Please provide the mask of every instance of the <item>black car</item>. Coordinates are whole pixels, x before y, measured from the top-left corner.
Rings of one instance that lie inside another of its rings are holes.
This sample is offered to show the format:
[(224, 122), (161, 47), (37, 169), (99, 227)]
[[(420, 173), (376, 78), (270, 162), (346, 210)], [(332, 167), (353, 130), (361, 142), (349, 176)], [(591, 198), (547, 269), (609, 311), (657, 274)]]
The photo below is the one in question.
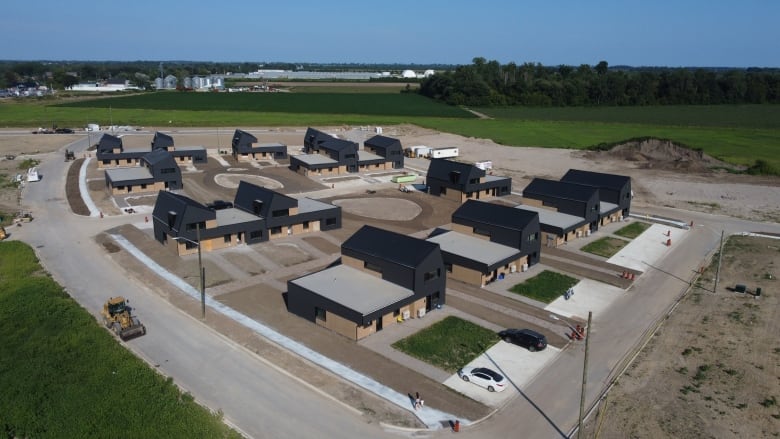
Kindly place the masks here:
[(232, 202), (221, 200), (215, 200), (214, 202), (210, 203), (207, 204), (206, 207), (212, 210), (220, 210), (224, 209), (233, 208), (234, 206)]
[(531, 352), (543, 350), (547, 347), (547, 341), (545, 336), (535, 331), (528, 329), (508, 329), (498, 333), (498, 335), (506, 342), (511, 343), (526, 348)]

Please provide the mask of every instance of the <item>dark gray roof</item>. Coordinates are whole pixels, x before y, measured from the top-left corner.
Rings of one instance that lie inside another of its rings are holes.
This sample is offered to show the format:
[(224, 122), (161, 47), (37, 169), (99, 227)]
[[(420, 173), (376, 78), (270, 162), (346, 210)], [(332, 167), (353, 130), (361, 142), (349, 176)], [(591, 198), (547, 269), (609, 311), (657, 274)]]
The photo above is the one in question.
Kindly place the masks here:
[(508, 206), (479, 201), (473, 200), (466, 200), (452, 215), (452, 221), (457, 223), (459, 218), (511, 229), (521, 230), (536, 218), (538, 214), (533, 212), (520, 210)]
[(427, 177), (445, 181), (451, 181), (450, 177), (451, 173), (456, 173), (457, 180), (456, 184), (464, 185), (468, 183), (471, 178), (480, 178), (485, 176), (485, 171), (471, 164), (444, 159), (432, 159), (428, 167)]
[[(234, 200), (235, 207), (265, 218), (268, 218), (274, 210), (283, 209), (287, 209), (298, 206), (298, 200), (272, 190), (241, 180), (239, 184)], [(261, 202), (260, 211), (256, 212), (255, 201)]]
[(393, 138), (380, 135), (376, 135), (364, 141), (364, 145), (369, 145), (374, 147), (385, 148), (393, 145), (397, 143), (400, 145), (400, 140)]
[(561, 179), (561, 181), (588, 185), (602, 187), (616, 190), (620, 190), (630, 183), (630, 177), (621, 175), (604, 173), (574, 169), (570, 169)]
[(122, 149), (123, 145), (122, 143), (122, 139), (116, 136), (109, 134), (103, 134), (98, 143), (97, 152), (106, 152), (110, 153), (116, 148)]
[(152, 149), (161, 148), (165, 149), (166, 148), (174, 146), (174, 142), (173, 138), (169, 135), (159, 132), (155, 132), (151, 145)]
[(564, 199), (586, 202), (590, 200), (594, 192), (598, 192), (598, 188), (591, 186), (545, 179), (535, 178), (526, 187), (523, 191), (523, 195), (531, 198), (533, 194), (550, 197)]
[(433, 252), (439, 249), (438, 245), (424, 240), (371, 226), (365, 225), (342, 244), (342, 249), (349, 249), (356, 252), (369, 255), (408, 267), (415, 268), (427, 257)]
[(239, 129), (237, 129), (234, 133), (232, 141), (232, 146), (234, 147), (245, 146), (249, 146), (254, 143), (258, 141), (256, 137), (250, 133)]
[(143, 156), (142, 160), (149, 164), (149, 166), (154, 167), (160, 165), (166, 165), (178, 167), (171, 153), (166, 150), (162, 149), (155, 149), (155, 150)]

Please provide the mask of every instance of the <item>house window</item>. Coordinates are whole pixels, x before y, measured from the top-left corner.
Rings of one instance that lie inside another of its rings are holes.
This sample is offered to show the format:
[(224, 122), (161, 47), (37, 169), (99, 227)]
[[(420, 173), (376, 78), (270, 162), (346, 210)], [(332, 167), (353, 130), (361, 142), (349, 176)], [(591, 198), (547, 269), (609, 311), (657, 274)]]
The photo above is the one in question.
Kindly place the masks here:
[(398, 317), (400, 314), (400, 309), (396, 309), (393, 313), (393, 317)]
[(253, 203), (253, 213), (256, 215), (260, 215), (262, 210), (263, 204), (263, 202), (259, 200), (254, 200)]
[(346, 154), (345, 157), (347, 159), (353, 159), (357, 156), (354, 154)]
[(231, 243), (232, 239), (232, 236), (230, 234), (226, 234), (225, 236), (224, 234), (224, 243)]
[(446, 272), (451, 273), (453, 272), (453, 265), (450, 263), (445, 263), (445, 266)]
[(185, 229), (188, 231), (193, 231), (197, 230), (199, 223), (201, 231), (206, 229), (205, 224), (205, 222), (200, 222), (198, 223), (190, 223), (186, 225)]
[(272, 217), (277, 218), (275, 217), (280, 217), (289, 216), (289, 209), (279, 209), (281, 210), (276, 210), (272, 212)]
[(281, 234), (281, 226), (277, 226), (270, 229), (271, 234), (274, 235)]
[(161, 175), (162, 174), (168, 174), (175, 173), (176, 169), (177, 168), (164, 168), (160, 170)]
[(257, 239), (262, 238), (262, 230), (254, 230), (256, 231), (251, 231), (249, 237), (250, 235), (250, 239)]
[(453, 171), (449, 173), (449, 179), (451, 183), (456, 183), (459, 181), (460, 177), (460, 172), (454, 171)]
[(302, 224), (302, 226), (304, 230), (308, 230), (309, 228), (309, 221), (304, 221)]
[(187, 250), (191, 250), (197, 248), (197, 243), (186, 240), (184, 240), (185, 246), (185, 247)]
[(327, 218), (326, 221), (326, 225), (330, 226), (331, 225), (335, 225), (336, 223), (336, 218)]
[(364, 261), (364, 268), (368, 270), (369, 270), (382, 274), (382, 268), (379, 266), (375, 264), (370, 263), (366, 261)]
[(529, 242), (533, 242), (537, 240), (538, 238), (538, 233), (535, 233), (528, 236), (528, 240)]
[(142, 189), (147, 189), (147, 184), (141, 184), (141, 189), (144, 190)]
[(105, 165), (109, 165), (111, 164), (111, 160), (110, 159), (108, 160), (104, 160), (101, 162)]
[(475, 184), (479, 183), (479, 178), (474, 178), (469, 180), (469, 184)]
[(481, 235), (489, 237), (491, 236), (490, 232), (488, 230), (479, 228), (477, 227), (473, 227), (472, 232), (473, 230), (473, 234), (477, 235)]
[(437, 279), (440, 277), (440, 269), (437, 268), (436, 270), (433, 270), (424, 274), (424, 281), (426, 282)]
[(315, 307), (315, 318), (319, 320), (326, 321), (326, 312), (324, 309), (317, 307)]

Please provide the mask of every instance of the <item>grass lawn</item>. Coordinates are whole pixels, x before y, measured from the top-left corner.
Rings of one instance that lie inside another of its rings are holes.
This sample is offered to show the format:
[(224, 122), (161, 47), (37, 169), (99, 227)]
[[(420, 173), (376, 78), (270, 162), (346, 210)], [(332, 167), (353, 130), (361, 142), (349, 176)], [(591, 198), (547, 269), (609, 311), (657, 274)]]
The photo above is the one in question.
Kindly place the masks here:
[(633, 239), (637, 237), (651, 226), (643, 222), (636, 221), (620, 229), (613, 234), (624, 237), (629, 239)]
[(126, 349), (85, 310), (65, 293), (41, 268), (31, 248), (18, 241), (0, 242), (0, 390), (0, 425), (2, 437), (59, 438), (193, 438), (241, 438), (223, 423), (219, 414), (213, 414), (196, 403), (191, 395), (180, 392), (171, 379), (163, 377)]
[(578, 283), (577, 279), (555, 272), (546, 270), (525, 281), (510, 288), (509, 291), (545, 303), (550, 303), (564, 294), (564, 292)]
[(411, 336), (396, 342), (391, 346), (405, 353), (449, 372), (453, 373), (484, 352), (499, 340), (498, 335), (489, 330), (468, 321), (452, 316), (450, 316)]
[(582, 247), (581, 250), (587, 252), (607, 258), (611, 257), (628, 244), (628, 242), (624, 240), (612, 237), (603, 237), (588, 244)]

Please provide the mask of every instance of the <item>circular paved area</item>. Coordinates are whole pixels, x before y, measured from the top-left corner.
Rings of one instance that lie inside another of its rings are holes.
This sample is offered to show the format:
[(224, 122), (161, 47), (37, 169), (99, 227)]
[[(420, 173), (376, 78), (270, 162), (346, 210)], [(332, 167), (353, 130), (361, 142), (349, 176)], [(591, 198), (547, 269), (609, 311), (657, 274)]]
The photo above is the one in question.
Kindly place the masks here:
[(414, 219), (422, 212), (422, 208), (417, 204), (409, 200), (397, 198), (355, 198), (351, 199), (334, 200), (332, 203), (339, 206), (345, 211), (352, 214), (370, 218), (397, 221), (408, 221)]

